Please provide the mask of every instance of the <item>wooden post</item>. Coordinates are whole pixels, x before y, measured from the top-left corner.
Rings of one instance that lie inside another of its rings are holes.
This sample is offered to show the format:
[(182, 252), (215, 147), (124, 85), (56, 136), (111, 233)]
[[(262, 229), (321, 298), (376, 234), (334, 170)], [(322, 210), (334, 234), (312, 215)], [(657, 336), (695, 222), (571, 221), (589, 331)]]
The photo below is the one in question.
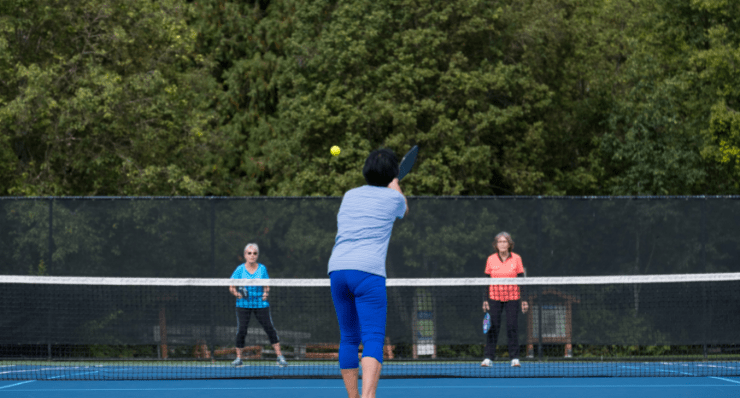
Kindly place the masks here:
[(565, 347), (564, 358), (572, 358), (572, 301), (567, 299), (565, 332), (566, 336), (565, 337)]
[(163, 303), (160, 308), (159, 316), (160, 338), (160, 346), (161, 354), (163, 359), (168, 359), (167, 337), (166, 314), (166, 308)]
[(389, 337), (385, 337), (384, 354), (384, 358), (389, 359), (394, 359), (394, 355), (393, 350), (395, 349), (395, 345), (391, 345)]

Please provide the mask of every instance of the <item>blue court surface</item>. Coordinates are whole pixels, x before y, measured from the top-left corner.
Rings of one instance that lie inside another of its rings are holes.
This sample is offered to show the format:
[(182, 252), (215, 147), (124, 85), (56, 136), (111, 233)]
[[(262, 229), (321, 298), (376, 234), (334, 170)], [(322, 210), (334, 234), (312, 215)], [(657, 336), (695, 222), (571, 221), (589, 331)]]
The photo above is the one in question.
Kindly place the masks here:
[[(565, 398), (580, 397), (740, 397), (740, 377), (656, 377), (652, 378), (574, 378), (466, 379), (456, 378), (434, 379), (381, 379), (377, 396), (381, 398), (487, 397), (497, 396)], [(120, 381), (0, 381), (0, 398), (61, 397), (98, 397), (115, 398), (119, 397), (154, 398), (175, 397), (179, 398), (202, 397), (234, 398), (257, 397), (347, 397), (342, 381), (337, 379), (247, 379), (243, 380)]]
[[(71, 362), (61, 363), (39, 361), (35, 363), (16, 363), (0, 366), (0, 381), (49, 380), (81, 379), (98, 381), (204, 379), (285, 378), (340, 378), (339, 367), (333, 362), (292, 362), (288, 367), (277, 367), (273, 361), (261, 361), (237, 368), (231, 367), (229, 361), (211, 362), (158, 362), (144, 363), (124, 362), (77, 364)], [(740, 361), (681, 362), (607, 362), (591, 361), (546, 362), (526, 361), (521, 368), (512, 368), (507, 361), (498, 361), (491, 367), (484, 368), (477, 362), (394, 362), (386, 361), (382, 371), (383, 377), (408, 378), (522, 378), (599, 377), (664, 377), (679, 376), (702, 377), (735, 377), (740, 375)]]
[[(740, 397), (740, 361), (683, 362), (524, 362), (521, 368), (513, 368), (505, 361), (484, 369), (476, 362), (461, 363), (424, 362), (390, 363), (384, 365), (382, 375), (386, 377), (379, 382), (378, 397), (396, 397), (409, 398), (503, 396), (560, 398), (567, 397)], [(182, 362), (179, 366), (157, 364), (148, 366), (134, 363), (125, 365), (121, 363), (78, 365), (43, 362), (6, 365), (0, 367), (0, 398), (46, 397), (94, 397), (179, 398), (213, 396), (220, 398), (237, 397), (347, 397), (336, 365), (327, 367), (327, 363), (293, 363), (284, 369), (264, 362), (234, 369), (225, 362), (211, 363)], [(172, 380), (179, 377), (188, 380)]]

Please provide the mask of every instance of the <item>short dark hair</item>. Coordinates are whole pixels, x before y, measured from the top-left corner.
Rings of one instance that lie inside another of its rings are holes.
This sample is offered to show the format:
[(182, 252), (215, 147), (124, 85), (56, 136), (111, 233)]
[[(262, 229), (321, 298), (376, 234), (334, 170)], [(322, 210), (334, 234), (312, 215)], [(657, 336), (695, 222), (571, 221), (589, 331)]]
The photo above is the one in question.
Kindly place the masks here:
[(366, 160), (363, 170), (363, 175), (368, 185), (384, 187), (388, 186), (392, 180), (398, 176), (399, 170), (399, 165), (397, 157), (392, 150), (385, 148), (372, 151)]

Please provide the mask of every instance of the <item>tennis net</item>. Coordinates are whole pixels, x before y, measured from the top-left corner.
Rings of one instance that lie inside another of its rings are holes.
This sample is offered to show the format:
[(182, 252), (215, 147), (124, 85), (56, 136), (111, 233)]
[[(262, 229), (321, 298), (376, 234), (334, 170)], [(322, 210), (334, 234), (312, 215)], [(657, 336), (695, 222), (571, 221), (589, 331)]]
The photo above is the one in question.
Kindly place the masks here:
[[(282, 279), (260, 280), (54, 277), (44, 276), (0, 276), (0, 379), (24, 380), (67, 379), (115, 380), (146, 379), (340, 377), (337, 356), (339, 333), (328, 279)], [(689, 376), (740, 376), (740, 273), (715, 274), (496, 279), (496, 285), (519, 284), (522, 297), (529, 305), (527, 313), (519, 312), (518, 327), (521, 367), (510, 367), (504, 316), (493, 367), (481, 367), (485, 342), (482, 326), (482, 303), (492, 279), (387, 279), (388, 314), (382, 377), (484, 377)], [(254, 317), (249, 324), (243, 366), (234, 367), (236, 326), (235, 299), (228, 291), (231, 285), (246, 286), (253, 296), (262, 285), (270, 285), (269, 304), (288, 367), (277, 366), (275, 349)]]

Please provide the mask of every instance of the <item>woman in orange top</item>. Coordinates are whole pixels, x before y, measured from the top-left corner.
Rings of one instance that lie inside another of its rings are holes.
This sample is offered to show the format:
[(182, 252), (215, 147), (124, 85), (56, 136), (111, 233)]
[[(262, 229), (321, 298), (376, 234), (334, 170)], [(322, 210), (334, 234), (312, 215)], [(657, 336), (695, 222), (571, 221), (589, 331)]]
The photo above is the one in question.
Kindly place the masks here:
[[(496, 358), (496, 344), (501, 324), (501, 317), (502, 311), (506, 311), (507, 326), (508, 352), (511, 359), (511, 366), (519, 367), (518, 315), (520, 304), (520, 290), (518, 285), (490, 285), (488, 291), (488, 298), (483, 303), (483, 312), (490, 311), (491, 319), (491, 327), (488, 332), (485, 350), (485, 358), (480, 366), (488, 367), (492, 365), (492, 360)], [(508, 278), (523, 277), (525, 272), (520, 255), (512, 252), (515, 243), (508, 232), (500, 232), (492, 243), (497, 252), (489, 256), (486, 264), (485, 273), (494, 278)], [(526, 313), (528, 309), (527, 301), (521, 301), (521, 312)]]

